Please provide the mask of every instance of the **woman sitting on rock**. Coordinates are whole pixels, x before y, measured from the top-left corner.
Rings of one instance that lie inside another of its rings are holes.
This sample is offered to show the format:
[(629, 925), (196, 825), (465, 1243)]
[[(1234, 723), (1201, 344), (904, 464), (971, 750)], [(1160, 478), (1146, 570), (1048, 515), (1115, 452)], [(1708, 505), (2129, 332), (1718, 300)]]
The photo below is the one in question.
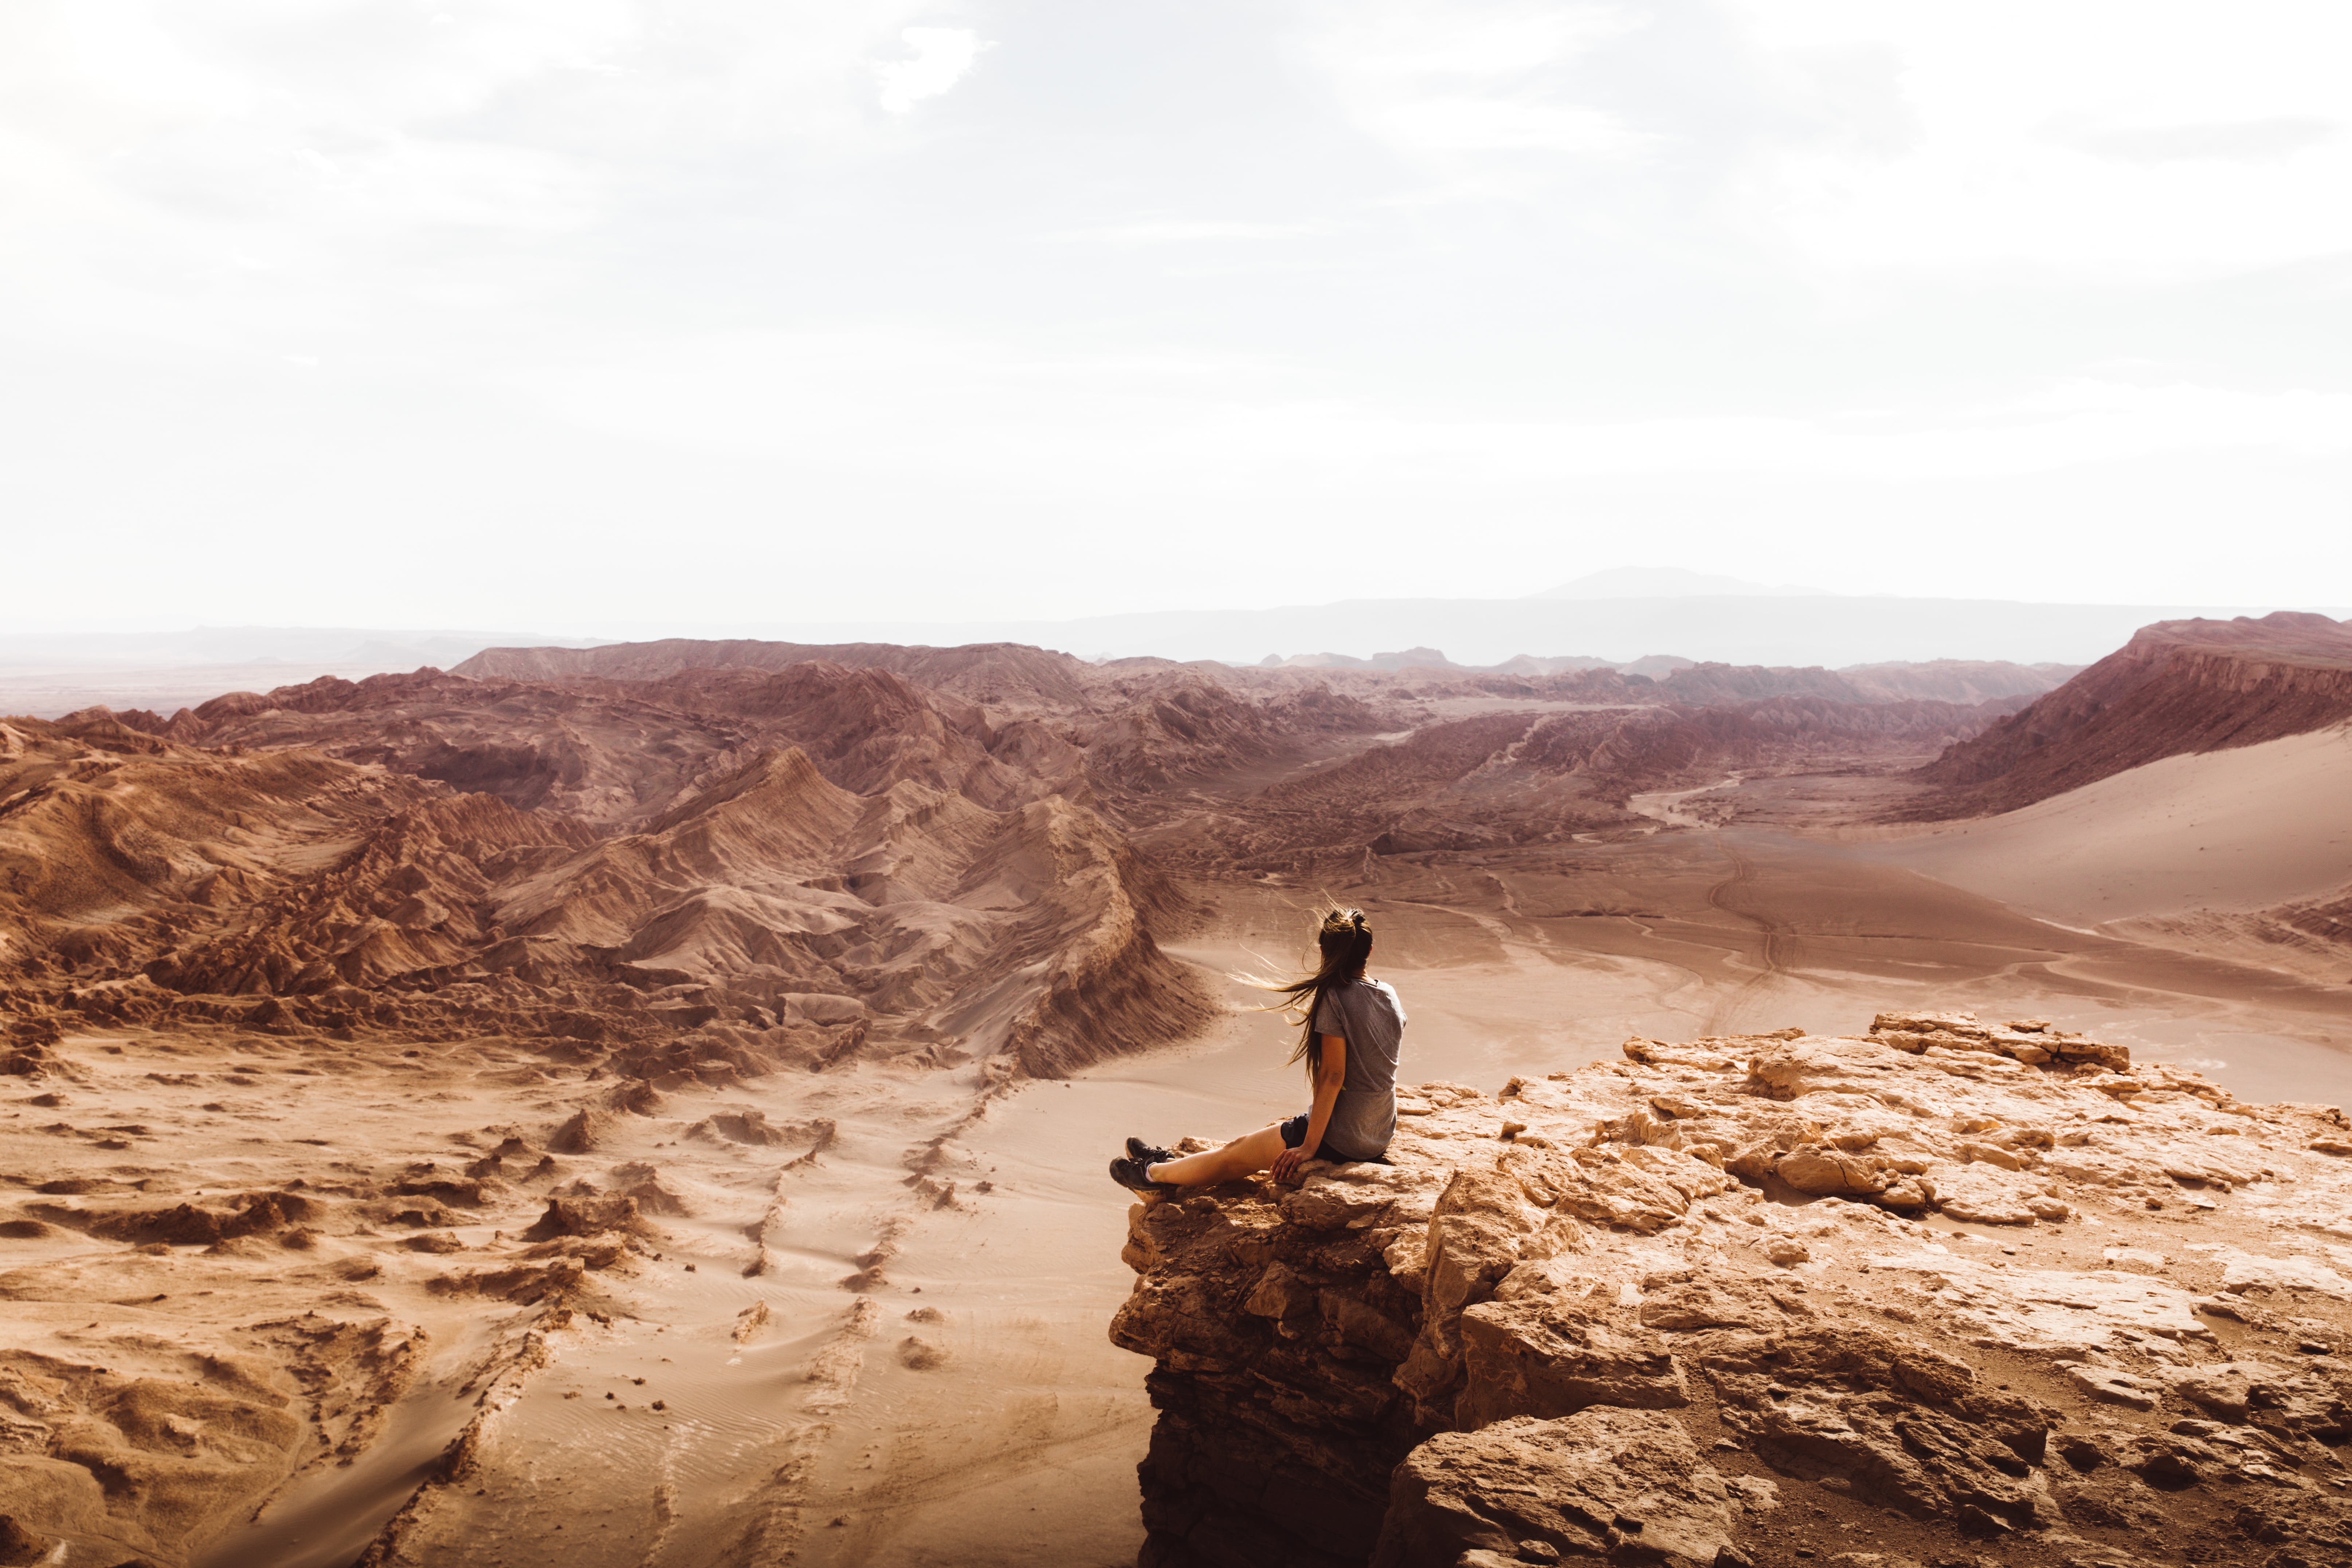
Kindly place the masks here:
[(1397, 1121), (1393, 1089), (1405, 1013), (1393, 987), (1364, 974), (1373, 939), (1361, 910), (1334, 909), (1321, 915), (1317, 936), (1321, 963), (1310, 976), (1284, 983), (1238, 976), (1288, 1000), (1273, 1005), (1301, 1026), (1301, 1038), (1289, 1060), (1305, 1063), (1313, 1097), (1309, 1110), (1243, 1136), (1215, 1150), (1183, 1157), (1130, 1136), (1128, 1156), (1111, 1161), (1110, 1174), (1121, 1186), (1162, 1196), (1181, 1187), (1216, 1184), (1270, 1168), (1276, 1181), (1292, 1182), (1307, 1161), (1381, 1161)]

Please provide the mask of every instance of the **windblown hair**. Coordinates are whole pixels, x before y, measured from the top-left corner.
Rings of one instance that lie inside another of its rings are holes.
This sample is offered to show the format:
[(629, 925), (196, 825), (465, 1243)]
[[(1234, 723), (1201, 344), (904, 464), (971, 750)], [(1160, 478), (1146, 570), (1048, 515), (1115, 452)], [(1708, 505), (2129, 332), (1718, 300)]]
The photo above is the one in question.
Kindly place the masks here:
[(1316, 936), (1320, 960), (1313, 973), (1287, 982), (1239, 973), (1233, 978), (1286, 998), (1268, 1005), (1267, 1010), (1278, 1010), (1301, 1027), (1300, 1038), (1288, 1061), (1304, 1063), (1310, 1086), (1321, 1069), (1321, 1047), (1315, 1023), (1327, 994), (1362, 976), (1372, 944), (1372, 934), (1360, 910), (1328, 906), (1319, 912)]

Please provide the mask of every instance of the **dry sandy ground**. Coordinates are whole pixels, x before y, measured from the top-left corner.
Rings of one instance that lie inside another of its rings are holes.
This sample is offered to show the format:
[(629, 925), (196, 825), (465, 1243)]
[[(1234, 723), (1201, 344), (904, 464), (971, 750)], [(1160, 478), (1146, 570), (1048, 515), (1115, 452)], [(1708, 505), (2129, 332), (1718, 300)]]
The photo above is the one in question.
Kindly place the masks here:
[(2236, 750), (2171, 757), (1991, 819), (1947, 825), (1886, 847), (1885, 859), (2070, 923), (2084, 925), (2200, 908), (2250, 910), (2322, 894), (2352, 881), (2352, 729), (2338, 728)]
[[(976, 1075), (869, 1067), (667, 1097), (652, 1116), (628, 1116), (452, 1235), (462, 1253), (412, 1251), (409, 1230), (378, 1221), (329, 1231), (313, 1251), (104, 1248), (68, 1228), (0, 1247), (0, 1343), (124, 1366), (205, 1353), (256, 1321), (306, 1313), (425, 1333), (417, 1371), (374, 1445), (354, 1465), (317, 1464), (194, 1556), (94, 1530), (55, 1561), (102, 1568), (135, 1551), (154, 1562), (339, 1568), (355, 1556), (468, 1429), (470, 1467), (404, 1517), (384, 1562), (442, 1564), (1126, 1564), (1141, 1541), (1133, 1469), (1150, 1431), (1141, 1360), (1112, 1349), (1104, 1329), (1133, 1278), (1118, 1258), (1128, 1204), (1102, 1172), (1124, 1134), (1229, 1136), (1304, 1104), (1277, 1019), (1237, 1011), (1190, 1047), (994, 1095)], [(2203, 1069), (2246, 1098), (2352, 1100), (2352, 991), (2079, 930), (2107, 900), (2256, 897), (2338, 880), (2352, 811), (2323, 781), (2347, 759), (2341, 735), (2158, 765), (1995, 822), (1881, 842), (1677, 826), (1622, 842), (1381, 859), (1361, 883), (1205, 888), (1217, 918), (1175, 951), (1212, 974), (1293, 958), (1307, 905), (1324, 892), (1367, 906), (1380, 938), (1373, 968), (1399, 986), (1411, 1014), (1405, 1077), (1480, 1086), (1610, 1057), (1630, 1032), (1664, 1038), (1788, 1026), (1851, 1033), (1882, 1008), (1933, 1006), (2038, 1018)], [(404, 1064), (268, 1039), (197, 1041), (85, 1036), (64, 1047), (81, 1078), (55, 1107), (0, 1097), (0, 1218), (105, 1197), (360, 1177), (474, 1159), (511, 1131), (537, 1152), (596, 1086), (499, 1045), (457, 1042)], [(640, 1253), (593, 1276), (588, 1310), (524, 1342), (536, 1310), (433, 1290), (435, 1278), (499, 1265), (555, 1186), (627, 1187), (647, 1165), (686, 1212), (656, 1216)], [(731, 1138), (722, 1119), (752, 1110), (788, 1133), (776, 1144)], [(32, 1187), (65, 1176), (95, 1184), (79, 1197), (37, 1199)]]

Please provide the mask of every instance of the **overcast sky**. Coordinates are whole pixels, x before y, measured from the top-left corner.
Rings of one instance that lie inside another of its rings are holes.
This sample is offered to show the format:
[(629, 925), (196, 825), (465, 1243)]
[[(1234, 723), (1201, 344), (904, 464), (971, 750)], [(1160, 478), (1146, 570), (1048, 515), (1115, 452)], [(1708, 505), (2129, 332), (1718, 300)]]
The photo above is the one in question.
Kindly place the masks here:
[(0, 10), (0, 520), (11, 585), (0, 626), (264, 623), (521, 627), (1058, 616), (1386, 596), (1522, 595), (1604, 566), (1668, 564), (1839, 590), (2140, 603), (2352, 603), (2352, 13), (2338, 4), (1804, 0), (1609, 5), (1449, 0), (20, 0)]

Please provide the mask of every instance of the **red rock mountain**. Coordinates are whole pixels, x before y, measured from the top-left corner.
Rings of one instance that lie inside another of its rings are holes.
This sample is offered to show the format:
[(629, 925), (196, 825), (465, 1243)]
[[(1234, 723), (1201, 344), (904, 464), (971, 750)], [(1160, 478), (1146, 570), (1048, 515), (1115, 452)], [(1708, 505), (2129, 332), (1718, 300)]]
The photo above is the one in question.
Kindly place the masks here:
[(2309, 613), (2278, 612), (2258, 618), (2162, 622), (2142, 629), (2123, 647), (2019, 712), (1956, 744), (1916, 776), (1942, 791), (1912, 815), (1947, 818), (2011, 810), (2171, 755), (2244, 746), (2318, 730), (2352, 719), (2352, 625)]
[(1029, 700), (1065, 703), (1082, 701), (1089, 667), (1071, 656), (1018, 644), (987, 644), (942, 648), (878, 644), (808, 645), (751, 640), (676, 639), (581, 648), (488, 648), (457, 666), (454, 673), (466, 677), (568, 681), (587, 678), (637, 681), (657, 680), (690, 670), (718, 668), (780, 669), (812, 661), (888, 671), (918, 684), (976, 700), (996, 702)]
[[(246, 736), (210, 749), (145, 734), (102, 717), (0, 729), (0, 979), (10, 1012), (134, 1022), (404, 1031), (457, 1025), (547, 1039), (572, 1055), (621, 1051), (630, 1070), (764, 1070), (789, 1061), (822, 1065), (852, 1051), (938, 1061), (994, 1056), (1036, 1074), (1167, 1037), (1204, 1016), (1193, 982), (1158, 952), (1149, 924), (1182, 921), (1189, 907), (1088, 805), (1055, 789), (1077, 753), (1045, 736), (1021, 744), (1022, 770), (991, 758), (995, 731), (881, 673), (805, 665), (782, 674), (720, 680), (720, 713), (686, 711), (643, 698), (482, 684), (438, 675), (305, 687), (175, 720), (175, 729)], [(754, 746), (778, 728), (807, 732), (825, 768), (800, 746)]]

